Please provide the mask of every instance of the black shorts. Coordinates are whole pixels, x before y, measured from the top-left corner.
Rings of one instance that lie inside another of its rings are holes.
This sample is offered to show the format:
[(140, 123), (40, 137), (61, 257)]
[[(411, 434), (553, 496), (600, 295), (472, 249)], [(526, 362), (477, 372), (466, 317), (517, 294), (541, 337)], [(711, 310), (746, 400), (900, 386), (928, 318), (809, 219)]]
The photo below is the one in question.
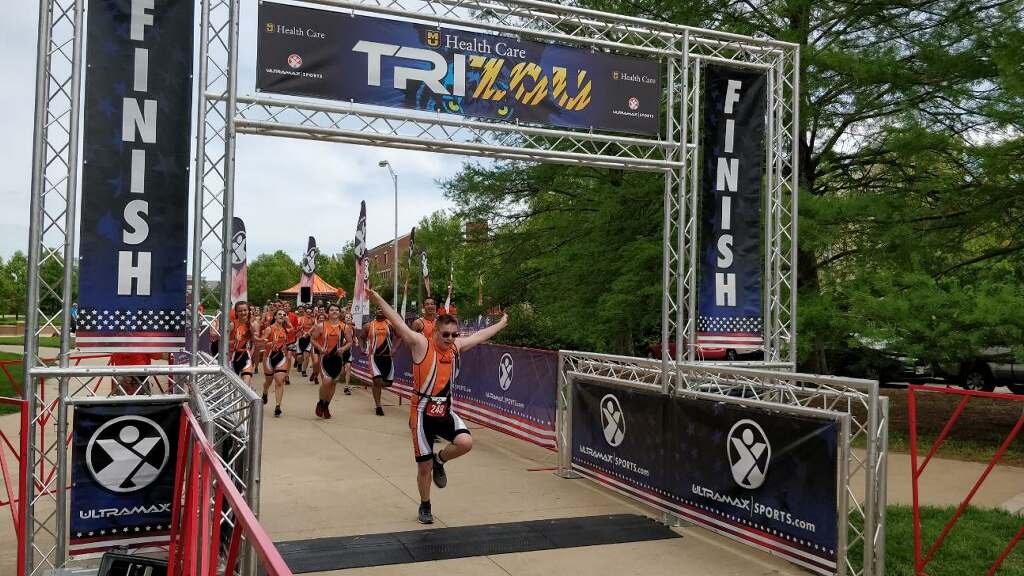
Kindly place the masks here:
[(252, 376), (254, 372), (254, 368), (253, 361), (250, 355), (247, 351), (236, 351), (232, 358), (232, 368), (235, 373), (240, 376)]
[(326, 377), (334, 381), (341, 374), (344, 364), (342, 356), (336, 353), (328, 353), (323, 356), (321, 360), (321, 370)]
[(471, 434), (461, 418), (449, 409), (448, 415), (441, 418), (427, 417), (421, 410), (417, 424), (413, 430), (416, 461), (421, 462), (430, 460), (434, 457), (433, 445), (437, 438), (442, 438), (452, 443), (459, 434)]
[(302, 354), (310, 350), (311, 337), (307, 336), (299, 338), (298, 343), (298, 353)]
[(351, 349), (347, 350), (341, 354), (341, 359), (343, 364), (351, 364), (352, 362), (352, 355), (350, 350)]
[(384, 381), (385, 385), (389, 386), (393, 383), (394, 377), (394, 369), (391, 355), (373, 355), (370, 359), (371, 378), (380, 378)]

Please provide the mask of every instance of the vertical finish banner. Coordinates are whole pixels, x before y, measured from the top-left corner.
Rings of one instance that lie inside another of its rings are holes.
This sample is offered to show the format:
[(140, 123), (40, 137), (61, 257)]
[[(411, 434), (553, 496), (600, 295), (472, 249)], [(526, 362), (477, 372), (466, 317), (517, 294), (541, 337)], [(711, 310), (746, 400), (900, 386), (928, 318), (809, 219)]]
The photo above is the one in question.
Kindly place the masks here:
[(181, 414), (181, 404), (128, 404), (76, 406), (73, 426), (70, 503), (70, 555), (97, 553), (112, 547), (134, 548), (167, 545), (169, 538)]
[(357, 223), (357, 228), (355, 238), (355, 249), (356, 265), (351, 308), (352, 317), (356, 328), (362, 328), (363, 316), (369, 316), (369, 304), (367, 291), (369, 275), (369, 264), (368, 251), (366, 243), (366, 212), (365, 201), (361, 201), (360, 214)]
[(247, 288), (247, 240), (244, 222), (239, 217), (234, 217), (232, 227), (233, 231), (232, 246), (232, 270), (231, 301), (232, 307), (237, 301), (248, 301)]
[(755, 348), (763, 345), (761, 218), (761, 187), (765, 149), (766, 75), (762, 72), (748, 72), (726, 67), (706, 66), (705, 71), (705, 90), (700, 249), (701, 254), (697, 310), (697, 345), (732, 348)]
[(151, 352), (173, 352), (184, 348), (187, 233), (190, 152), (194, 2), (190, 0), (89, 0), (88, 11), (81, 208), (81, 239), (79, 284), (80, 302), (77, 345), (87, 350), (113, 352), (145, 349)]
[(310, 303), (312, 299), (313, 278), (316, 270), (316, 262), (317, 248), (315, 238), (311, 236), (308, 239), (307, 249), (303, 257), (301, 264), (301, 269), (300, 288), (298, 298), (298, 303)]

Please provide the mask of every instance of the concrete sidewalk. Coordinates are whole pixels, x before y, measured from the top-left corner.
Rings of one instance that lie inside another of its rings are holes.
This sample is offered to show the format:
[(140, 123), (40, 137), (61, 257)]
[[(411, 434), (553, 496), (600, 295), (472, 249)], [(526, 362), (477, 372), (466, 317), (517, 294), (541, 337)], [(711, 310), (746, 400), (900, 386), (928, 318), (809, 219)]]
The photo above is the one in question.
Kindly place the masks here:
[[(415, 521), (418, 503), (412, 445), (407, 425), (408, 405), (396, 406), (396, 396), (385, 393), (385, 417), (374, 416), (370, 391), (354, 386), (352, 397), (339, 394), (331, 405), (333, 420), (315, 419), (316, 386), (292, 372), (292, 384), (286, 388), (282, 418), (272, 418), (273, 397), (267, 407), (264, 434), (261, 522), (275, 541), (424, 529)], [(540, 519), (623, 513), (658, 515), (654, 510), (637, 505), (586, 480), (564, 480), (551, 473), (557, 458), (552, 452), (483, 428), (472, 427), (476, 447), (470, 454), (448, 465), (449, 486), (444, 490), (433, 489), (431, 496), (436, 528)], [(683, 539), (553, 550), (348, 570), (344, 574), (547, 575), (551, 573), (705, 575), (804, 574), (803, 570), (695, 527), (677, 529)]]

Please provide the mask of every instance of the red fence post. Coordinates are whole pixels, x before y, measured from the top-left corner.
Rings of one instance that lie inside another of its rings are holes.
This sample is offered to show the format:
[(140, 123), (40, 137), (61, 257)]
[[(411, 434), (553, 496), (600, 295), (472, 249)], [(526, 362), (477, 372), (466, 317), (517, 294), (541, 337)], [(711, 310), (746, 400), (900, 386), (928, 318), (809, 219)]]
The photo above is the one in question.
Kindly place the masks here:
[[(927, 465), (947, 436), (970, 400), (977, 397), (1004, 400), (1014, 402), (1024, 402), (1024, 397), (1008, 394), (953, 389), (922, 385), (909, 385), (908, 390), (908, 417), (910, 429), (914, 534), (914, 553), (915, 575), (925, 576), (924, 569), (933, 558), (988, 476), (1024, 427), (1024, 412), (998, 448), (995, 454), (959, 505), (923, 558), (921, 552), (921, 532), (919, 502), (919, 479)], [(961, 400), (930, 449), (925, 461), (918, 467), (917, 462), (917, 440), (916, 391), (921, 391), (962, 396)], [(1000, 555), (987, 572), (989, 576), (993, 575), (1024, 534), (1023, 526), (1003, 550)]]

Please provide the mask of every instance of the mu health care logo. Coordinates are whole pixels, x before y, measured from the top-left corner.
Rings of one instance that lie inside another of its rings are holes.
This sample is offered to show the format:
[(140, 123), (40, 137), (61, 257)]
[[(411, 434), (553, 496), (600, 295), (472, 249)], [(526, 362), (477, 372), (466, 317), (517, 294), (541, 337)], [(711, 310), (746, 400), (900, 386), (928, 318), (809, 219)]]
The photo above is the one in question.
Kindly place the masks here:
[(155, 481), (169, 459), (170, 446), (164, 430), (154, 421), (141, 416), (129, 415), (113, 419), (100, 426), (88, 441), (86, 451), (86, 464), (91, 476), (104, 488), (115, 493), (127, 493), (141, 490)]
[(513, 359), (509, 353), (505, 353), (501, 358), (499, 364), (499, 386), (503, 391), (507, 391), (512, 384), (513, 376)]
[(749, 419), (737, 421), (730, 430), (727, 439), (727, 450), (732, 475), (735, 482), (743, 488), (756, 489), (763, 484), (769, 467), (771, 456), (771, 447), (766, 434), (757, 423)]
[(440, 32), (436, 30), (427, 30), (425, 33), (425, 41), (428, 46), (432, 48), (438, 48), (440, 45)]
[(623, 411), (617, 398), (611, 394), (607, 394), (601, 399), (600, 408), (601, 424), (605, 440), (611, 447), (617, 447), (623, 442), (625, 435), (625, 420)]

